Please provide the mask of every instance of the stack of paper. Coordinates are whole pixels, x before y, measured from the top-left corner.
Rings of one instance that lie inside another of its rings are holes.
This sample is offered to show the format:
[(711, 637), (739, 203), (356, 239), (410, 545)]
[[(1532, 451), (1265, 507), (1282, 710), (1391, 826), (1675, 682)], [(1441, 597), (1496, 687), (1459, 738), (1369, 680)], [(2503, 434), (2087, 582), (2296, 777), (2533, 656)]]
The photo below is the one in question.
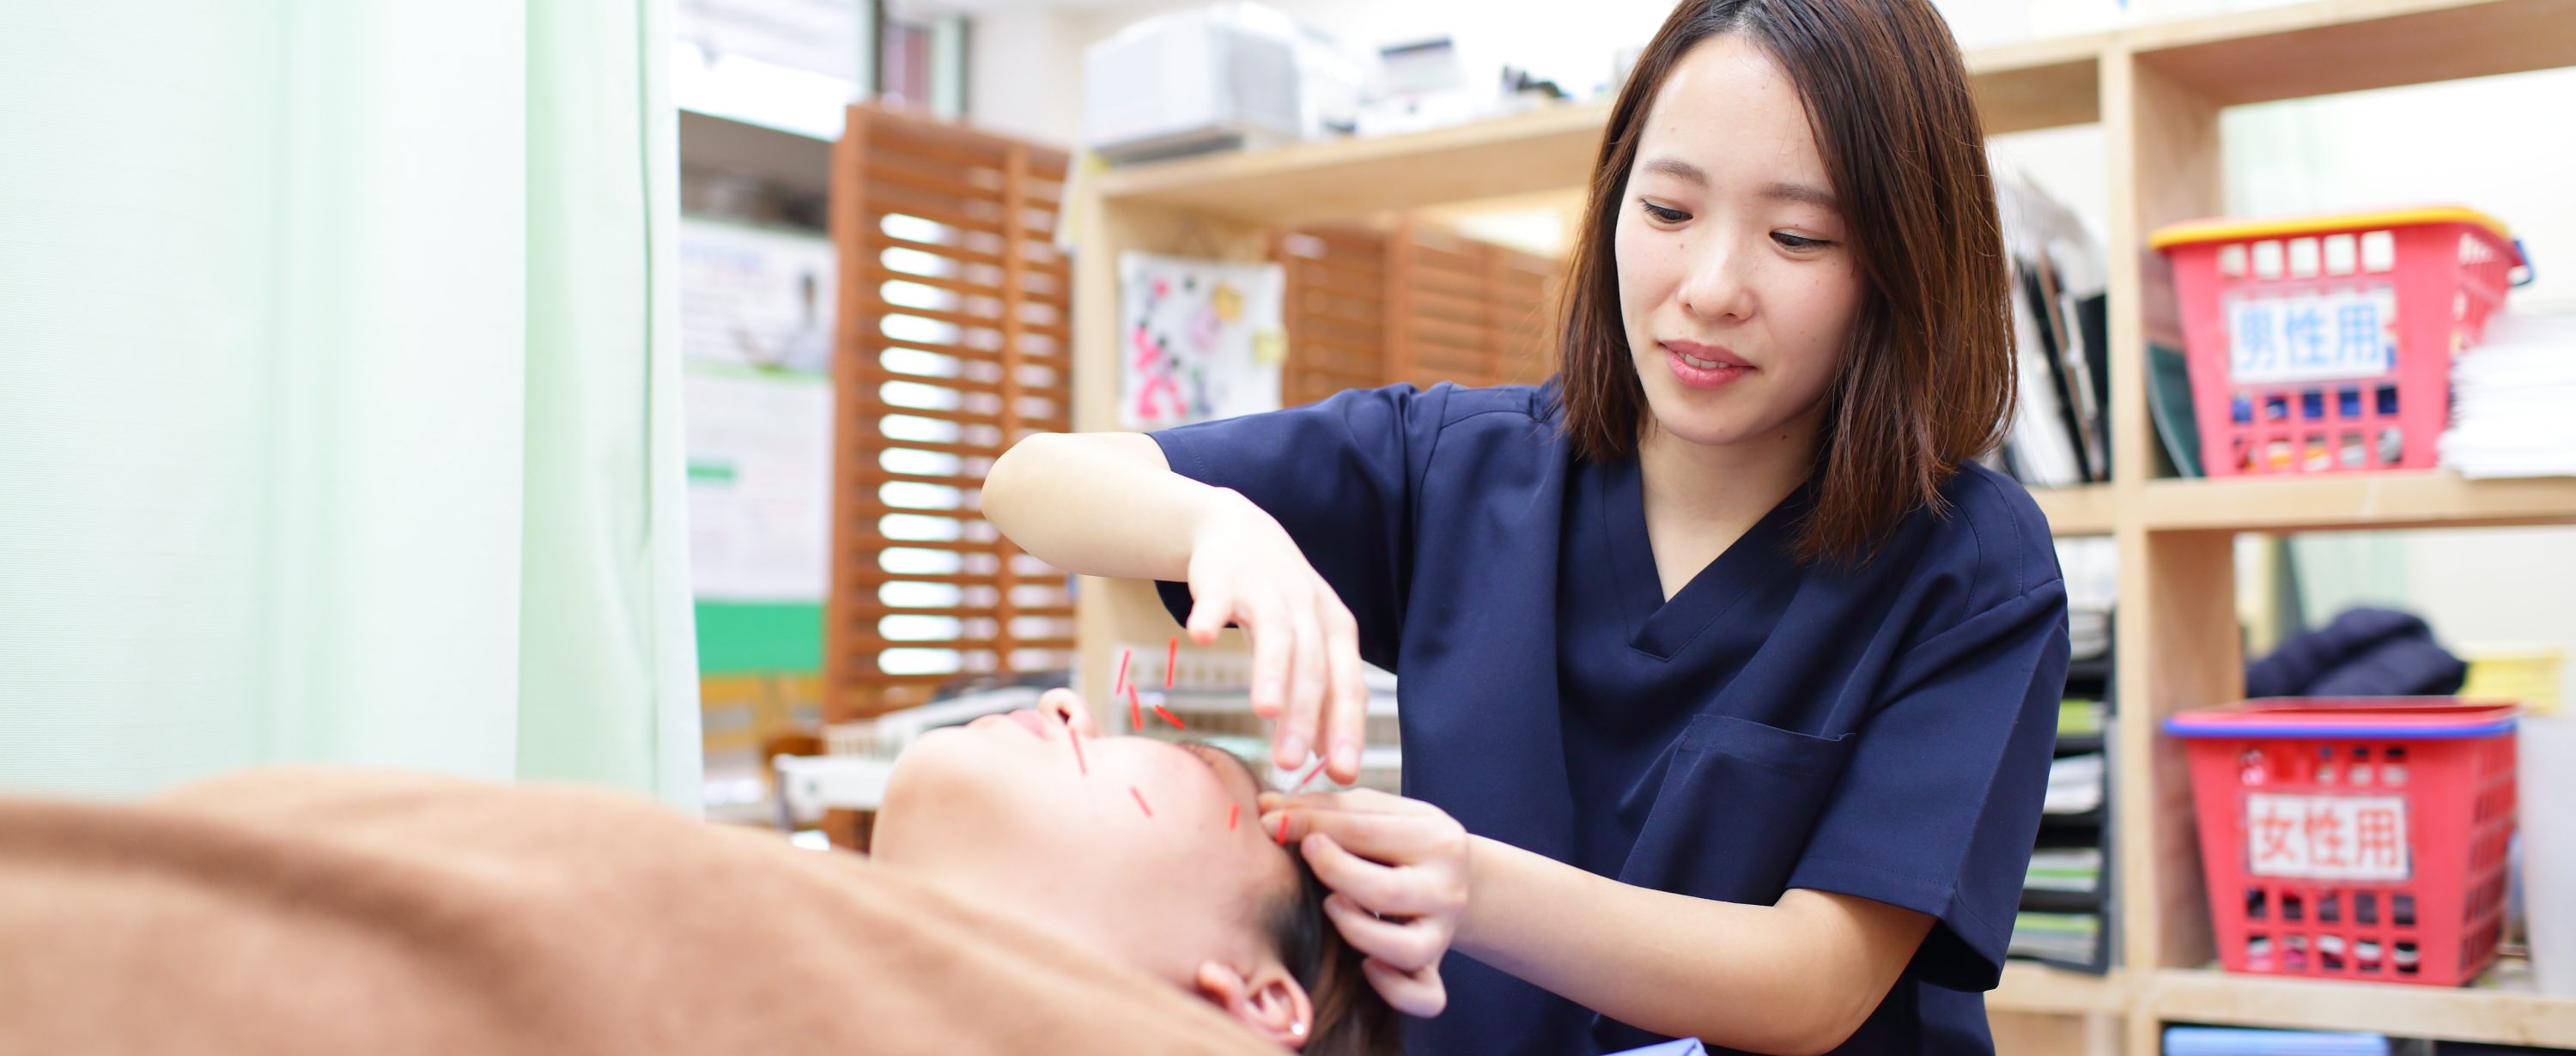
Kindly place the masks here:
[(2044, 958), (2068, 962), (2091, 962), (2100, 935), (2101, 919), (2097, 914), (2022, 912), (2016, 915), (2014, 929), (2008, 944), (2008, 955)]
[(2088, 893), (2098, 890), (2103, 858), (2101, 848), (2096, 847), (2042, 847), (2034, 851), (2027, 870), (2025, 890), (2037, 890)]
[(2045, 813), (2063, 815), (2089, 813), (2100, 807), (2103, 801), (2105, 767), (2103, 754), (2096, 753), (2059, 758), (2053, 761), (2044, 803)]
[(2440, 461), (2469, 477), (2576, 476), (2576, 314), (2524, 316), (2500, 313), (2489, 322), (2484, 342), (2460, 354), (2453, 365), (2453, 425), (2440, 441)]
[(2069, 697), (2062, 700), (2058, 721), (2057, 732), (2060, 737), (2091, 736), (2103, 734), (2105, 727), (2105, 710), (2099, 700)]

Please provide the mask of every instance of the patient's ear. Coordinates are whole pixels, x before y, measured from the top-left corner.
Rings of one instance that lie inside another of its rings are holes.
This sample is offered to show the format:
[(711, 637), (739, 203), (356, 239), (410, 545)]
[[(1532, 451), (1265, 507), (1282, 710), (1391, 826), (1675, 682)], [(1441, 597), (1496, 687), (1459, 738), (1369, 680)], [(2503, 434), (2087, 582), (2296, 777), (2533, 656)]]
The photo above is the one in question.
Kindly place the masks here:
[(1198, 992), (1230, 1017), (1263, 1037), (1292, 1050), (1301, 1048), (1312, 1034), (1314, 1010), (1306, 992), (1278, 962), (1266, 962), (1248, 975), (1233, 967), (1213, 960), (1202, 963), (1196, 977)]

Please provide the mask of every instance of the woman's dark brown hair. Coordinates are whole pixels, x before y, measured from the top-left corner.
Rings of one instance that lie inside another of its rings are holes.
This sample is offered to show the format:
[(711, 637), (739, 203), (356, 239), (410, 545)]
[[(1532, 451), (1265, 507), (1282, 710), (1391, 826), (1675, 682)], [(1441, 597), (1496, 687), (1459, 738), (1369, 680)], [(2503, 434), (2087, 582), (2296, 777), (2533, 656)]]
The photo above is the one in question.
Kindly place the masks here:
[(1797, 85), (1840, 208), (1865, 292), (1840, 371), (1826, 393), (1814, 471), (1815, 504), (1802, 523), (1796, 549), (1802, 559), (1865, 559), (1904, 516), (1919, 508), (1943, 509), (1940, 489), (1961, 464), (1997, 443), (2014, 394), (2008, 277), (1981, 129), (1957, 46), (1929, 0), (1683, 0), (1641, 54), (1610, 114), (1565, 285), (1559, 403), (1561, 427), (1580, 453), (1598, 462), (1630, 457), (1650, 422), (1623, 321), (1613, 245), (1622, 196), (1655, 95), (1677, 62), (1698, 43), (1737, 32), (1759, 44)]

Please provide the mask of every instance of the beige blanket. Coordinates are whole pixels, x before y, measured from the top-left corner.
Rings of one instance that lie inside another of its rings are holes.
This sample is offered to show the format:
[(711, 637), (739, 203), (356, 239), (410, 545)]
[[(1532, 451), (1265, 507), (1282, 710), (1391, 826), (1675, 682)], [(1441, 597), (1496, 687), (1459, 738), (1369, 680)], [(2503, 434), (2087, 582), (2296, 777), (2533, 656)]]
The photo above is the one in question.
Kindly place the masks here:
[(350, 771), (295, 770), (245, 773), (125, 806), (0, 800), (0, 1053), (771, 1054), (800, 1052), (986, 1054), (1276, 1054), (1276, 1050), (1170, 986), (968, 905), (852, 855), (799, 850), (768, 834), (697, 823), (642, 800), (593, 790), (503, 787), (446, 778)]

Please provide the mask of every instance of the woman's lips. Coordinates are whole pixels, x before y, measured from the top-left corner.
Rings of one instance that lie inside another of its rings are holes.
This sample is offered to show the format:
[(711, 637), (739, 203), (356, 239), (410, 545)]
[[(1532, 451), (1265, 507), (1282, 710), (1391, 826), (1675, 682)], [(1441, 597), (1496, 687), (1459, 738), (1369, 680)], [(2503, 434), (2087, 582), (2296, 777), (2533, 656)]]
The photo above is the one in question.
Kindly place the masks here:
[(967, 723), (969, 727), (982, 727), (1007, 723), (1019, 726), (1031, 734), (1043, 740), (1052, 740), (1047, 728), (1051, 721), (1035, 710), (1024, 709), (1005, 713), (991, 713), (979, 716)]
[(1667, 353), (1668, 367), (1678, 383), (1688, 388), (1705, 391), (1719, 389), (1736, 381), (1755, 370), (1749, 362), (1722, 349), (1688, 343), (1666, 342), (1660, 344)]
[(1047, 730), (1048, 720), (1035, 710), (1023, 709), (1008, 713), (1005, 717), (1026, 729), (1033, 735), (1043, 740), (1051, 739)]

